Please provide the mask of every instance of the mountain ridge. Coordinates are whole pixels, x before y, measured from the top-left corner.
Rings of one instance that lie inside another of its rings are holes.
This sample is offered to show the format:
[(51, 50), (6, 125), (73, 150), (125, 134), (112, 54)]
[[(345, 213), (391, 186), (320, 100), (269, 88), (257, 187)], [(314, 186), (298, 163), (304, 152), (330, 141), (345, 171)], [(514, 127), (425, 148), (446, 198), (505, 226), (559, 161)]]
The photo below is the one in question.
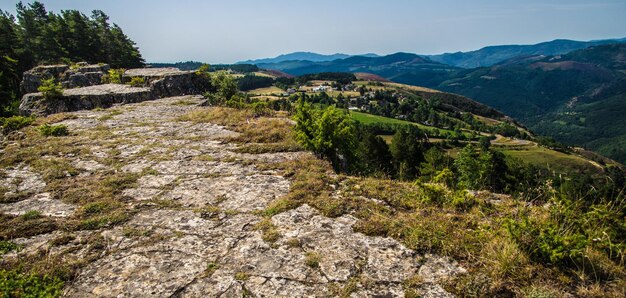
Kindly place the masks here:
[(282, 54), (277, 56), (273, 58), (269, 58), (253, 59), (242, 61), (236, 62), (236, 64), (251, 64), (274, 63), (278, 63), (288, 61), (303, 61), (320, 62), (331, 61), (339, 59), (343, 59), (356, 56), (373, 57), (378, 57), (378, 55), (373, 53), (369, 53), (353, 55), (346, 54), (342, 53), (328, 54), (328, 55), (311, 52), (300, 51), (286, 54)]

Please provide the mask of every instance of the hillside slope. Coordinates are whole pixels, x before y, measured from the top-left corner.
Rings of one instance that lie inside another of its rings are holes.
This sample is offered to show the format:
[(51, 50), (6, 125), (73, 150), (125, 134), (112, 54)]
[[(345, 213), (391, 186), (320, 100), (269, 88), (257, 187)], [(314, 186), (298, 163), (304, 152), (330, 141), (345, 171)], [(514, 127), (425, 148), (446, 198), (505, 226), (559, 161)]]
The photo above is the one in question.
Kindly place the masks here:
[(615, 44), (599, 46), (573, 52), (566, 55), (533, 59), (529, 58), (512, 61), (491, 67), (464, 71), (458, 73), (451, 79), (441, 83), (437, 88), (447, 91), (462, 94), (494, 107), (517, 119), (539, 134), (551, 136), (567, 144), (584, 146), (626, 163), (626, 151), (621, 144), (626, 136), (626, 126), (621, 115), (626, 108), (626, 44)]

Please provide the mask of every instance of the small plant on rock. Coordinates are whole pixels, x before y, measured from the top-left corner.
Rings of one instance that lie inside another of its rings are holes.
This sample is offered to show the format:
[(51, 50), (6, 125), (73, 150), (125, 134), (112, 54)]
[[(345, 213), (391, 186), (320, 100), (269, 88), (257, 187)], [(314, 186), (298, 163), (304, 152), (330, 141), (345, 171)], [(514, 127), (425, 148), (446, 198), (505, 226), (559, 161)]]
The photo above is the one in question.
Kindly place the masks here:
[(38, 87), (38, 91), (41, 92), (45, 100), (53, 100), (62, 97), (63, 93), (63, 89), (60, 83), (57, 83), (54, 78), (50, 78), (42, 81), (42, 84)]
[(133, 87), (140, 87), (144, 86), (145, 82), (144, 78), (140, 77), (132, 77), (130, 81), (131, 82), (125, 83)]
[(316, 268), (319, 267), (320, 257), (319, 253), (315, 252), (307, 252), (306, 255), (305, 260), (305, 264), (310, 267), (312, 268)]
[(110, 69), (107, 74), (102, 77), (102, 83), (107, 84), (122, 84), (123, 82), (123, 76), (125, 72), (125, 69)]

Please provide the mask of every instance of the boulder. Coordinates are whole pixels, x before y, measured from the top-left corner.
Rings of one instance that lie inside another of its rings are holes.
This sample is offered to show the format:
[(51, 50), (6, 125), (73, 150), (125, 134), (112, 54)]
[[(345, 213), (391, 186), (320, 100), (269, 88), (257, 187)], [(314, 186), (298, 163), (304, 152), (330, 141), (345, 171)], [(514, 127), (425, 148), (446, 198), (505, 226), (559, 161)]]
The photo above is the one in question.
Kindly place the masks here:
[(40, 116), (57, 113), (98, 108), (108, 108), (115, 104), (132, 103), (155, 99), (150, 89), (145, 87), (133, 87), (121, 84), (106, 84), (72, 89), (64, 90), (62, 98), (46, 100), (41, 93), (33, 93), (27, 94), (23, 97), (19, 108), (22, 115), (36, 115)]

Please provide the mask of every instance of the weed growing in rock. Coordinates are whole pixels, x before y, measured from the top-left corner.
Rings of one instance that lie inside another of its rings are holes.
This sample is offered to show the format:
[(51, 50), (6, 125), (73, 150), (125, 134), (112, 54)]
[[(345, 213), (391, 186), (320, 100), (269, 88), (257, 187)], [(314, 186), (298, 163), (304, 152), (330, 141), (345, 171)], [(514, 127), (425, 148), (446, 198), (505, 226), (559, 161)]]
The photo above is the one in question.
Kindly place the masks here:
[(21, 216), (24, 221), (25, 219), (25, 221), (37, 219), (41, 217), (41, 213), (40, 212), (35, 210), (32, 210), (25, 213)]
[(102, 76), (102, 80), (101, 78), (103, 84), (122, 84), (123, 82), (123, 76), (126, 70), (124, 69), (110, 69), (106, 75)]
[(131, 77), (131, 80), (125, 84), (132, 86), (133, 87), (141, 87), (145, 85), (145, 79), (141, 77)]
[(319, 267), (319, 263), (321, 258), (319, 253), (315, 252), (307, 252), (305, 255), (305, 264), (310, 267), (313, 268), (317, 268)]
[(240, 272), (236, 272), (234, 278), (239, 281), (245, 281), (249, 279), (249, 273), (242, 271), (238, 271)]
[(267, 242), (272, 244), (276, 242), (281, 236), (276, 227), (268, 217), (260, 222), (256, 225), (256, 228), (262, 232), (262, 239)]

